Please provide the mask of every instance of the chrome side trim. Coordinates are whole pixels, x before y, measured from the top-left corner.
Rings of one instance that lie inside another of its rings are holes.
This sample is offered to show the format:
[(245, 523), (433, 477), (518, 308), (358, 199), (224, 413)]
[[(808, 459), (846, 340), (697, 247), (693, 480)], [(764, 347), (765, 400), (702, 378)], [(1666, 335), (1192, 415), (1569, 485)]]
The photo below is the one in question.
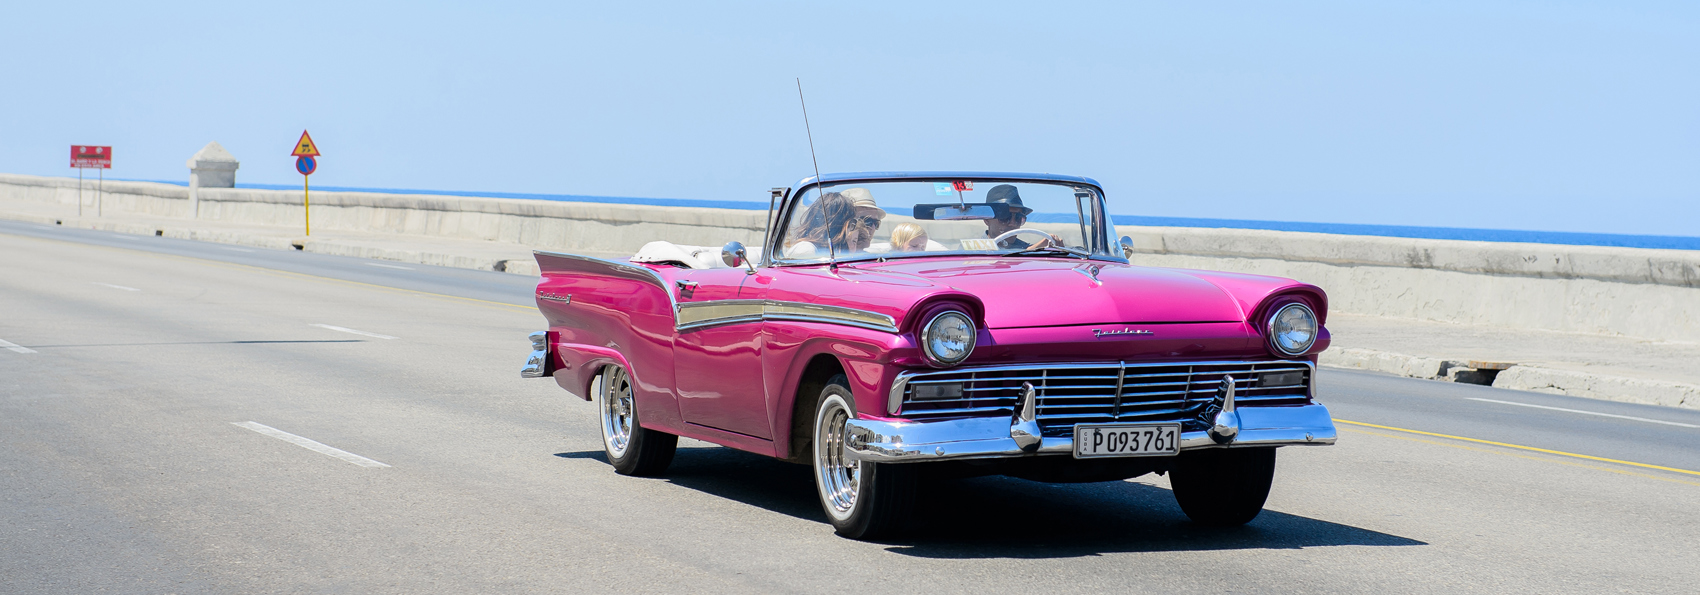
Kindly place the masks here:
[(768, 300), (765, 304), (763, 317), (770, 320), (788, 320), (810, 322), (822, 322), (847, 325), (894, 333), (898, 330), (893, 317), (863, 310), (834, 306), (797, 302), (791, 302)]
[(680, 304), (676, 318), (676, 330), (683, 331), (713, 326), (746, 322), (758, 322), (763, 319), (764, 300), (714, 300), (701, 302), (688, 302)]
[(810, 322), (850, 326), (885, 332), (898, 332), (893, 317), (862, 310), (797, 302), (766, 300), (714, 300), (679, 304), (676, 329), (681, 332), (722, 325), (771, 320)]
[[(1063, 437), (1044, 437), (1035, 452), (1024, 451), (1011, 433), (1009, 420), (999, 416), (929, 422), (895, 422), (865, 419), (851, 419), (846, 426), (845, 455), (853, 460), (883, 463), (904, 463), (962, 459), (1010, 458), (1052, 455), (1073, 456), (1073, 433)], [(1327, 408), (1319, 403), (1301, 406), (1238, 409), (1241, 426), (1237, 439), (1227, 445), (1218, 444), (1204, 431), (1182, 432), (1181, 451), (1211, 448), (1234, 448), (1331, 445), (1337, 442), (1337, 432)]]
[(883, 332), (897, 332), (893, 326), (860, 322), (841, 318), (797, 315), (771, 315), (766, 317), (767, 320), (779, 320), (799, 322), (810, 322), (854, 327)]

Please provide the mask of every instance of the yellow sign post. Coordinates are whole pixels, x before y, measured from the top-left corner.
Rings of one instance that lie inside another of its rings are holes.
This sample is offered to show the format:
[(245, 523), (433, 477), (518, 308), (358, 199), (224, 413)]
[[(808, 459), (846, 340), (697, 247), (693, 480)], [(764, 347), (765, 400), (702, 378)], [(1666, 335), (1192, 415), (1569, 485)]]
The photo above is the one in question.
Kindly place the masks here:
[(308, 132), (304, 130), (291, 155), (297, 157), (296, 168), (304, 177), (304, 219), (305, 235), (310, 236), (310, 191), (308, 178), (316, 169), (316, 159), (320, 154)]

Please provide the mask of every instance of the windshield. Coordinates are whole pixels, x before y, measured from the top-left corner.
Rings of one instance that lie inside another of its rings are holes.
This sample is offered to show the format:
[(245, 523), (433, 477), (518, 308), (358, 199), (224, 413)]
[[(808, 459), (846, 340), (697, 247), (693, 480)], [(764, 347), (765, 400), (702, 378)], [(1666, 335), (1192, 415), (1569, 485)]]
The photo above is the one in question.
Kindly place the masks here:
[(1095, 188), (1085, 184), (962, 179), (888, 181), (884, 182), (841, 182), (810, 188), (792, 204), (774, 256), (780, 262), (825, 261), (831, 256), (840, 260), (873, 257), (925, 256), (929, 253), (1053, 253), (1061, 255), (1111, 255), (1101, 228), (1101, 200)]

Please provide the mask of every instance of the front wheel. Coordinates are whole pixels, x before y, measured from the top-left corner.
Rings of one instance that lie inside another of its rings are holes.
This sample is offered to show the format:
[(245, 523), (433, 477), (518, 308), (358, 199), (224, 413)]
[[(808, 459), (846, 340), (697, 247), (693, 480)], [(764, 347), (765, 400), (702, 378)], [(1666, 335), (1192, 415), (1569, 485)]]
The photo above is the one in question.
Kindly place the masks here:
[(894, 535), (908, 526), (916, 498), (916, 480), (913, 465), (880, 464), (854, 461), (845, 457), (845, 423), (856, 415), (845, 375), (838, 375), (829, 380), (818, 401), (813, 434), (813, 464), (819, 498), (837, 534), (852, 539), (865, 540)]
[(1185, 514), (1195, 522), (1209, 526), (1238, 526), (1250, 522), (1261, 512), (1271, 486), (1276, 462), (1275, 448), (1229, 448), (1181, 452), (1169, 475), (1174, 496)]
[(606, 457), (618, 474), (633, 476), (652, 476), (660, 474), (670, 465), (676, 449), (677, 435), (642, 428), (638, 422), (633, 389), (629, 376), (625, 369), (617, 365), (606, 365), (598, 378), (598, 386), (594, 387)]

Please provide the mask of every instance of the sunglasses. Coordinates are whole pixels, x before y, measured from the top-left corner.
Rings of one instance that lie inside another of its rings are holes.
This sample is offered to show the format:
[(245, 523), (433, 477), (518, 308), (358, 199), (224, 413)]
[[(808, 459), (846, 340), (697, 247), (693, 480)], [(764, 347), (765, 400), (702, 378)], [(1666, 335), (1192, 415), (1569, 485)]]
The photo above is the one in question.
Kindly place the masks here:
[(1009, 221), (1018, 220), (1025, 221), (1027, 218), (1027, 214), (1023, 212), (1010, 211), (1003, 217), (999, 217), (998, 221)]
[(871, 230), (876, 231), (880, 228), (881, 220), (873, 217), (860, 217), (858, 220), (860, 225), (865, 228)]

